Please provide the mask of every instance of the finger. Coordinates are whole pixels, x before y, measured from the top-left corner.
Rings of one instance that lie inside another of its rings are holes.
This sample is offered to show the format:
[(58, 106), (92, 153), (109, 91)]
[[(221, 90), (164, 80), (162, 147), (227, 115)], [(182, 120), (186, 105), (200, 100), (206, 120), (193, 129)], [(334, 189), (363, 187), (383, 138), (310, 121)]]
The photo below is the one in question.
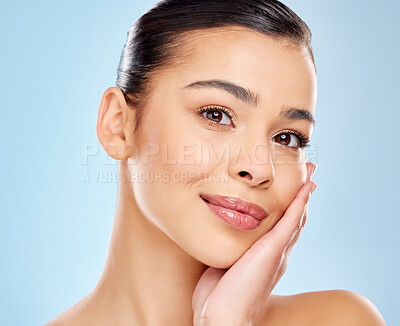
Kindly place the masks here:
[(306, 181), (310, 181), (315, 171), (317, 166), (315, 166), (317, 165), (311, 162), (307, 162), (306, 165), (307, 170), (307, 174)]
[[(297, 227), (299, 227), (301, 218), (304, 215), (305, 205), (308, 199), (310, 188), (314, 183), (310, 180), (312, 163), (307, 164), (307, 181), (302, 187), (297, 195), (289, 206), (284, 215), (271, 231), (266, 234), (256, 241), (234, 265), (223, 275), (213, 291), (213, 297), (218, 298), (223, 298), (224, 302), (214, 302), (215, 308), (220, 304), (224, 306), (239, 307), (249, 307), (257, 299), (262, 295), (268, 298), (269, 293), (276, 284), (276, 273), (281, 263), (282, 254), (289, 243)], [(273, 229), (275, 234), (270, 234)]]
[(302, 187), (301, 189), (287, 209), (285, 213), (272, 230), (265, 235), (260, 240), (265, 236), (268, 240), (269, 244), (281, 251), (285, 249), (292, 239), (293, 235), (300, 227), (302, 223), (302, 218), (304, 215), (306, 206), (310, 196), (312, 186), (315, 184), (316, 185), (313, 181), (307, 181)]
[[(309, 162), (307, 164), (307, 176), (306, 181), (310, 181), (316, 169), (316, 164)], [(307, 216), (307, 208), (308, 204), (307, 202), (305, 212), (302, 218), (300, 223), (301, 227), (305, 227), (304, 226), (306, 222)]]
[(283, 254), (281, 254), (285, 257), (283, 259), (289, 260), (289, 257), (295, 244), (296, 244), (306, 221), (307, 217), (307, 206), (309, 205), (306, 205), (301, 224), (299, 227), (297, 227), (293, 234), (291, 239), (288, 244), (284, 250)]
[(303, 227), (307, 217), (307, 207), (306, 207), (301, 227), (296, 230), (294, 235), (292, 239), (287, 247), (284, 251), (282, 255), (281, 264), (277, 273), (277, 281), (280, 281), (279, 280), (285, 272), (287, 268), (290, 258), (290, 256), (294, 247), (298, 240), (302, 232)]
[[(308, 215), (308, 211), (309, 199), (306, 205), (304, 213), (301, 222), (300, 228), (296, 229), (295, 233), (284, 254), (284, 261), (285, 259), (284, 265), (287, 266), (290, 255), (294, 246), (297, 242), (306, 223)], [(310, 169), (309, 180), (310, 180), (315, 171), (317, 165), (313, 165)], [(286, 267), (282, 269), (286, 270)], [(283, 274), (284, 272), (285, 271), (281, 272)]]
[[(309, 200), (306, 205), (304, 213), (302, 219), (300, 227), (298, 230), (296, 230), (295, 234), (292, 239), (285, 252), (285, 259), (288, 260), (294, 246), (296, 244), (307, 221), (308, 214), (308, 210)], [(312, 174), (315, 172), (315, 168), (313, 168), (311, 174), (312, 172), (311, 176), (312, 178)]]
[(249, 307), (253, 301), (263, 293), (267, 296), (266, 290), (272, 290), (272, 287), (276, 285), (275, 274), (281, 263), (282, 254), (289, 243), (297, 227), (299, 227), (301, 217), (304, 212), (305, 204), (308, 198), (308, 194), (313, 183), (309, 180), (302, 188), (289, 207), (289, 208), (273, 230), (276, 228), (275, 233), (271, 236), (270, 234), (272, 230), (263, 236), (253, 244), (237, 262), (224, 274), (213, 293), (217, 297), (224, 298), (224, 305)]
[(308, 215), (308, 202), (305, 209), (305, 211), (304, 216), (303, 216), (301, 224), (301, 228), (303, 228), (306, 223)]
[[(317, 165), (312, 163), (307, 167), (307, 169), (310, 165), (310, 171), (308, 175), (308, 180), (311, 180), (312, 176), (313, 176), (317, 167)], [(302, 216), (301, 224), (301, 228), (304, 227), (305, 224), (307, 220), (308, 212), (307, 214), (308, 208), (308, 203), (307, 201), (305, 212), (303, 218)], [(315, 189), (311, 191), (313, 192), (316, 188), (313, 188)]]
[(306, 207), (303, 219), (302, 225), (296, 230), (294, 235), (292, 239), (287, 247), (285, 252), (287, 256), (290, 255), (292, 250), (294, 246), (297, 242), (299, 237), (300, 237), (302, 231), (307, 217), (307, 207)]
[(302, 232), (303, 227), (300, 227), (295, 233), (291, 241), (284, 251), (282, 255), (281, 265), (279, 268), (278, 274), (279, 276), (278, 280), (279, 280), (285, 271), (286, 271), (290, 257), (291, 254), (293, 249), (299, 238)]
[(293, 238), (293, 239), (286, 249), (282, 255), (282, 257), (280, 265), (277, 272), (276, 282), (278, 282), (285, 272), (288, 266), (289, 261), (292, 250), (297, 242), (301, 234), (302, 230), (302, 228), (300, 228), (296, 233)]
[[(287, 237), (282, 238), (287, 241), (287, 243), (291, 242), (292, 237), (293, 238), (294, 234), (298, 228), (305, 224), (307, 216), (304, 212), (304, 211), (307, 212), (307, 204), (310, 196), (308, 195), (305, 204), (305, 208), (302, 209), (304, 209), (302, 213), (298, 212), (297, 216), (300, 220), (298, 222), (294, 220), (293, 223), (292, 228), (287, 230), (289, 231), (288, 232)], [(299, 196), (299, 194), (303, 189), (306, 184), (310, 181), (314, 172), (316, 168), (315, 164), (311, 162), (307, 162), (306, 164), (307, 168), (307, 173), (306, 182), (300, 190), (295, 199)], [(292, 202), (286, 210), (284, 214), (284, 216), (286, 215), (288, 211), (290, 206), (293, 205), (294, 199)], [(275, 224), (275, 227), (269, 232), (274, 233), (274, 229), (278, 228)], [(282, 218), (277, 222), (282, 224)], [(293, 219), (295, 216), (297, 215), (293, 215)], [(285, 248), (280, 247), (283, 249)], [(292, 232), (292, 234), (289, 233)]]
[[(301, 229), (305, 224), (307, 217), (308, 202), (310, 195), (310, 188), (305, 188), (316, 184), (311, 181), (311, 178), (316, 168), (315, 164), (309, 162), (307, 165), (307, 174), (306, 183), (301, 189), (286, 211), (284, 215), (271, 231), (258, 240), (258, 244), (255, 245), (275, 247), (276, 251), (275, 250), (276, 259), (281, 259), (280, 263), (282, 264), (283, 260), (287, 259), (291, 252), (301, 233)], [(307, 189), (306, 193), (304, 189)], [(286, 256), (288, 257), (281, 257)]]

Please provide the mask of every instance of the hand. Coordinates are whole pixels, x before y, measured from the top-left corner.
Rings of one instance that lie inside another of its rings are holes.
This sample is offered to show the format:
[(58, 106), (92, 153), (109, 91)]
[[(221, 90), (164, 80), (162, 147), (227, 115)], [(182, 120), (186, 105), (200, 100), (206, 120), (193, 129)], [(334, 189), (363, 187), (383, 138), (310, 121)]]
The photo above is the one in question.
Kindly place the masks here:
[(306, 221), (308, 204), (313, 185), (318, 186), (310, 179), (317, 166), (309, 161), (307, 165), (307, 179), (277, 224), (268, 232), (257, 240), (240, 258), (237, 262), (228, 269), (220, 269), (209, 267), (200, 278), (193, 295), (192, 304), (194, 315), (194, 326), (228, 325), (233, 326), (255, 325), (257, 319), (266, 306), (266, 302), (273, 289), (286, 270), (290, 254), (297, 240)]

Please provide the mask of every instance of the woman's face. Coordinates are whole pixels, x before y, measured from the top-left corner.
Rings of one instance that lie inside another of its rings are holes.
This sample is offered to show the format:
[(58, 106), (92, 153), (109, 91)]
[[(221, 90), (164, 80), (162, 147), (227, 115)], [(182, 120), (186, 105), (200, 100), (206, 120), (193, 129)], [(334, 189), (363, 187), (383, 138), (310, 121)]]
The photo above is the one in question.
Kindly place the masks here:
[[(138, 154), (128, 160), (135, 197), (144, 217), (150, 220), (191, 256), (207, 265), (219, 268), (228, 268), (259, 238), (275, 225), (306, 180), (306, 165), (305, 148), (301, 148), (302, 142), (297, 133), (310, 139), (313, 128), (312, 122), (305, 117), (314, 117), (317, 95), (317, 85), (314, 67), (307, 53), (297, 48), (288, 47), (264, 35), (241, 28), (229, 28), (191, 33), (190, 48), (185, 48), (185, 61), (170, 66), (154, 79), (151, 98), (144, 110), (144, 115), (140, 127), (140, 144), (133, 144), (139, 148)], [(200, 194), (236, 197), (260, 206), (269, 214), (254, 229), (240, 229), (224, 221), (213, 213)], [(304, 114), (294, 112), (286, 116), (280, 113), (287, 109), (302, 109)]]

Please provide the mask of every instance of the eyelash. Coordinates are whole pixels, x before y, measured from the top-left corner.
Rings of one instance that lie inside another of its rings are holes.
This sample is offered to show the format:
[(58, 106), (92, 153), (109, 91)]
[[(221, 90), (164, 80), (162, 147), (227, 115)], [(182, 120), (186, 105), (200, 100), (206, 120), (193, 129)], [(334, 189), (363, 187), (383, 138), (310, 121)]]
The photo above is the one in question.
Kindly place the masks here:
[[(223, 107), (219, 106), (210, 105), (210, 106), (201, 107), (198, 111), (199, 115), (207, 121), (211, 126), (221, 128), (230, 127), (230, 126), (218, 123), (214, 121), (210, 120), (203, 116), (203, 113), (216, 111), (225, 113), (230, 119), (234, 119), (234, 115), (227, 109)], [(305, 136), (302, 132), (293, 130), (284, 130), (275, 136), (274, 138), (282, 134), (292, 134), (294, 135), (298, 138), (299, 142), (299, 146), (294, 147), (290, 146), (285, 146), (291, 149), (296, 150), (299, 148), (305, 148), (309, 143), (309, 138)]]
[(219, 128), (229, 127), (229, 126), (217, 123), (217, 122), (209, 120), (203, 116), (203, 113), (207, 112), (211, 112), (216, 111), (225, 113), (231, 120), (234, 118), (234, 115), (227, 109), (223, 107), (210, 105), (210, 106), (201, 107), (199, 110), (199, 113), (201, 117), (205, 118), (210, 125), (215, 126)]

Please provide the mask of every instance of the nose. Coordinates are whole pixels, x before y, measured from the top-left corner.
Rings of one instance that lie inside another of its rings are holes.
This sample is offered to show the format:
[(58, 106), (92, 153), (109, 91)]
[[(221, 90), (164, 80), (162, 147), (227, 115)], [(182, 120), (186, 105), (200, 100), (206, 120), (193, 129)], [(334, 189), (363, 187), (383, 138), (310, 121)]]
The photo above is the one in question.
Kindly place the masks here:
[(228, 171), (231, 177), (252, 187), (267, 188), (274, 182), (275, 174), (271, 151), (265, 142), (263, 143), (252, 144), (248, 141), (235, 150), (229, 162)]

